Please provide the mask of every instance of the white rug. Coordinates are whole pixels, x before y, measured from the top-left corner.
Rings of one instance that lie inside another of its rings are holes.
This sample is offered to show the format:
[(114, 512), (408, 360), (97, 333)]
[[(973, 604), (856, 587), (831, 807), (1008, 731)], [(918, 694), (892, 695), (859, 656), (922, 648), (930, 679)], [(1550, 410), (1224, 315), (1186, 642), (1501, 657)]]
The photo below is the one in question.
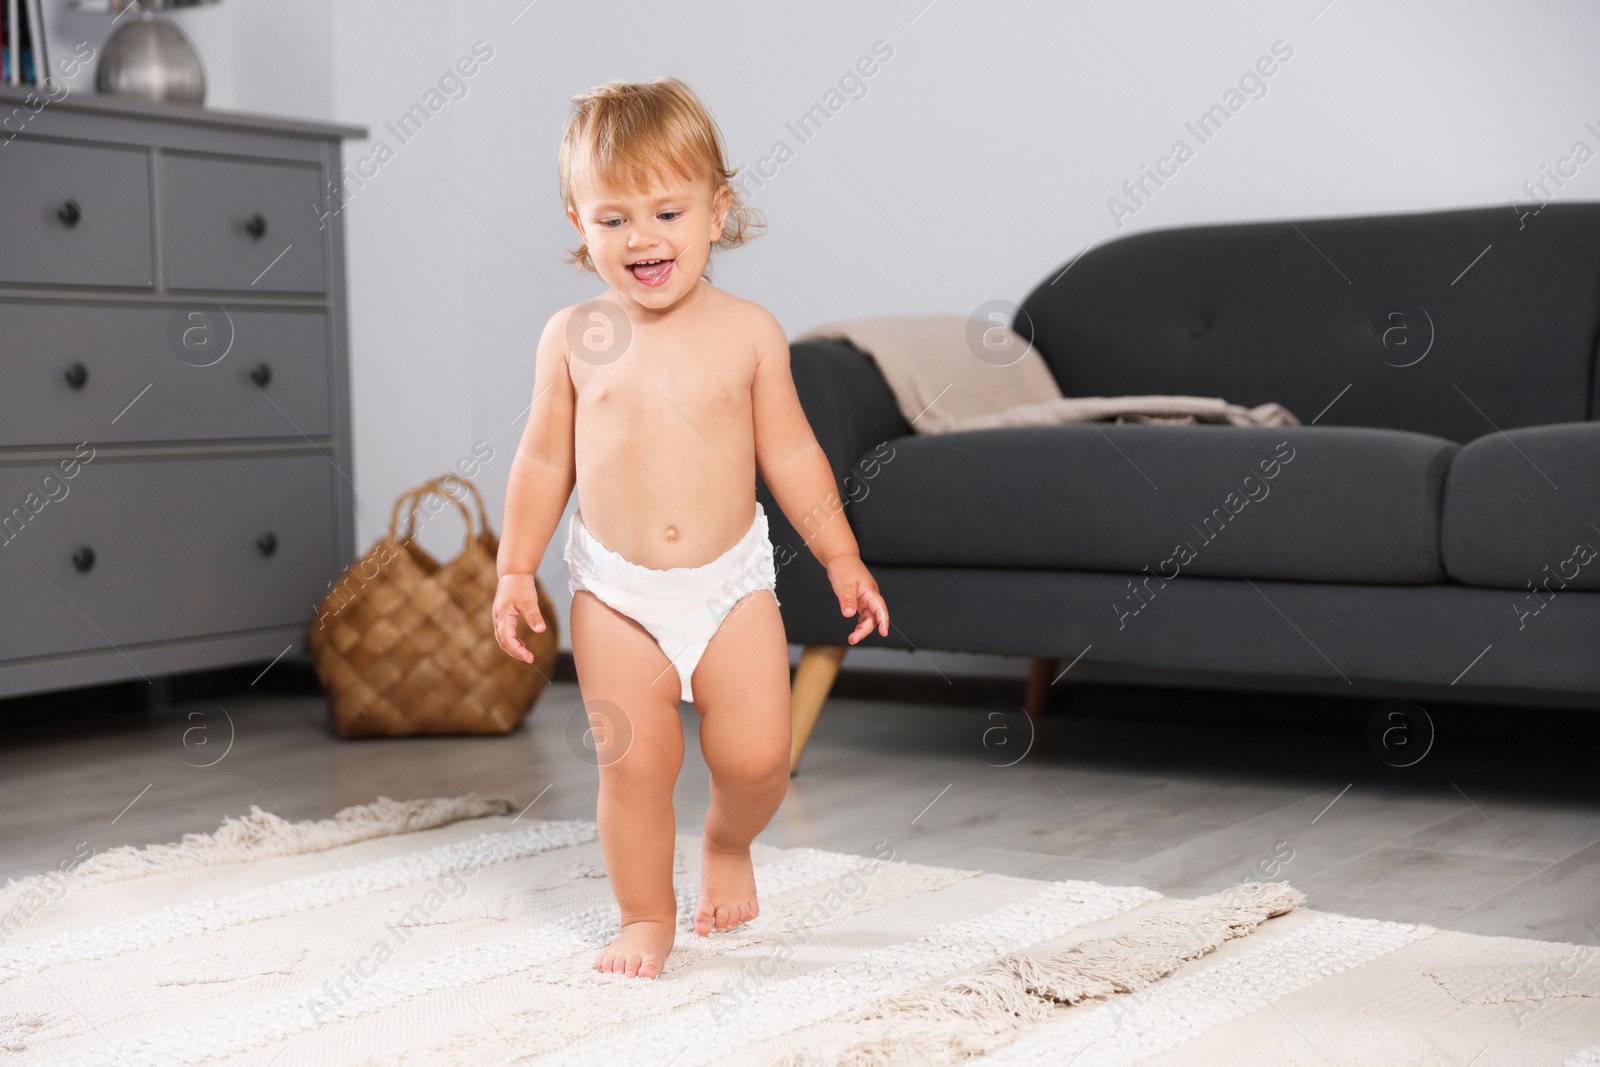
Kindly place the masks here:
[[(500, 1064), (765, 1065), (984, 1063), (1386, 1065), (1600, 1064), (1600, 949), (1466, 934), (1310, 911), (1288, 885), (1246, 886), (1190, 903), (1139, 888), (1030, 880), (805, 849), (756, 848), (761, 916), (747, 927), (703, 939), (686, 930), (657, 982), (594, 973), (590, 962), (617, 926), (592, 822), (515, 820), (510, 800), (470, 796), (350, 807), (329, 819), (291, 824), (259, 810), (177, 844), (99, 854), (69, 872), (37, 876), (0, 888), (0, 1064), (496, 1065)], [(680, 838), (680, 904), (692, 907), (699, 842)]]

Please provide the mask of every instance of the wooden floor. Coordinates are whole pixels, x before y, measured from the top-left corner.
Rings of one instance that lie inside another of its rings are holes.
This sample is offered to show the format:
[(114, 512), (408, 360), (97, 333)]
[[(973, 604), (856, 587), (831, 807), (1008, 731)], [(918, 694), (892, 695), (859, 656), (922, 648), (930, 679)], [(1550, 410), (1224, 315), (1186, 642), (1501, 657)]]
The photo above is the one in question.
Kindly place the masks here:
[[(825, 709), (783, 806), (762, 841), (864, 854), (888, 840), (898, 858), (1038, 878), (1143, 884), (1177, 897), (1218, 890), (1252, 875), (1290, 879), (1320, 909), (1482, 933), (1600, 944), (1600, 715), (1428, 706), (1439, 731), (1432, 751), (1412, 768), (1387, 767), (1366, 747), (1365, 724), (1374, 704), (1293, 697), (1087, 686), (1058, 694), (1050, 714), (1035, 725), (1020, 713), (1021, 683), (962, 683), (939, 692), (893, 679), (854, 680), (847, 670)], [(292, 819), (319, 817), (381, 795), (406, 798), (476, 792), (508, 795), (538, 818), (593, 818), (597, 773), (582, 757), (578, 688), (570, 680), (553, 683), (526, 724), (510, 737), (339, 741), (329, 732), (323, 700), (294, 687), (251, 686), (248, 673), (206, 677), (198, 693), (175, 683), (171, 704), (142, 709), (115, 688), (0, 703), (0, 880), (71, 862), (80, 841), (94, 848), (172, 841), (257, 805)], [(707, 772), (692, 742), (677, 793), (681, 832), (695, 832), (708, 800)], [(681, 712), (692, 741), (697, 715), (685, 704)]]

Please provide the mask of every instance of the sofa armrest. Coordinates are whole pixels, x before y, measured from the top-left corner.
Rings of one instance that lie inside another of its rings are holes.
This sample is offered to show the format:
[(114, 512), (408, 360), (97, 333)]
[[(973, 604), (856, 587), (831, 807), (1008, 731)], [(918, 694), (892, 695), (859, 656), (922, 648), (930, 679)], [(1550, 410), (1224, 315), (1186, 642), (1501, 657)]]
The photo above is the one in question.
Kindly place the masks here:
[(791, 372), (802, 407), (817, 439), (827, 456), (842, 497), (847, 496), (844, 480), (858, 460), (880, 442), (914, 432), (899, 411), (893, 395), (872, 359), (842, 341), (799, 342), (791, 348)]
[[(899, 411), (892, 394), (871, 358), (843, 342), (801, 342), (791, 347), (791, 373), (804, 413), (829, 462), (844, 513), (849, 516), (853, 484), (866, 475), (851, 472), (882, 441), (907, 435), (913, 431)], [(777, 593), (790, 642), (811, 645), (843, 645), (854, 621), (841, 616), (823, 569), (758, 475), (757, 496), (766, 512), (778, 570)]]

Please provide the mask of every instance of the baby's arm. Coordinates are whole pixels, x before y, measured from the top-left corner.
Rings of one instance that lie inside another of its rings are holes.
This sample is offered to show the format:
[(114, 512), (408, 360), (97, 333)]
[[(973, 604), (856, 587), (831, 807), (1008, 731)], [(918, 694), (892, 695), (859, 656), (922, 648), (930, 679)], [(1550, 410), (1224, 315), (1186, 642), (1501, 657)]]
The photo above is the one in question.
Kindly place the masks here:
[(889, 613), (875, 581), (859, 557), (859, 547), (845, 517), (827, 456), (817, 441), (802, 408), (791, 376), (789, 346), (781, 327), (770, 314), (760, 310), (757, 320), (757, 367), (753, 388), (756, 458), (761, 473), (780, 508), (826, 570), (844, 615), (851, 616), (861, 606), (858, 625), (847, 640), (853, 645), (876, 628), (881, 636), (888, 635)]
[(534, 657), (517, 635), (517, 617), (524, 617), (533, 631), (544, 631), (545, 625), (539, 610), (534, 575), (564, 511), (575, 483), (574, 440), (575, 393), (570, 375), (564, 332), (570, 308), (554, 315), (545, 326), (537, 348), (533, 397), (522, 437), (510, 467), (503, 528), (497, 557), (498, 587), (492, 613), (496, 640), (507, 653), (531, 663)]

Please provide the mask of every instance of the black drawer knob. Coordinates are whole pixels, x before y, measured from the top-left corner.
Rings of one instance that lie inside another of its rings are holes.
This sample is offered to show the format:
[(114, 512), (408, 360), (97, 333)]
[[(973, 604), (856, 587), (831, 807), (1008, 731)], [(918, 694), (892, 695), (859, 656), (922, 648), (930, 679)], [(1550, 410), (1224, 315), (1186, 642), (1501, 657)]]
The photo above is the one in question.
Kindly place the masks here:
[(278, 547), (278, 542), (274, 533), (269, 531), (262, 534), (256, 541), (256, 546), (263, 556), (269, 557), (273, 555)]
[(266, 220), (262, 214), (256, 213), (249, 218), (244, 225), (245, 231), (253, 238), (259, 240), (264, 237), (267, 227)]
[(80, 573), (86, 573), (93, 567), (96, 557), (94, 551), (88, 546), (82, 546), (73, 553), (72, 562), (76, 570)]
[(57, 216), (64, 225), (69, 228), (75, 227), (82, 217), (81, 207), (74, 199), (67, 199), (57, 210)]
[(249, 373), (251, 381), (259, 387), (264, 387), (270, 382), (272, 375), (271, 368), (265, 362), (256, 364)]
[(81, 362), (74, 362), (64, 373), (65, 380), (73, 390), (81, 390), (88, 380), (88, 372), (86, 366)]

